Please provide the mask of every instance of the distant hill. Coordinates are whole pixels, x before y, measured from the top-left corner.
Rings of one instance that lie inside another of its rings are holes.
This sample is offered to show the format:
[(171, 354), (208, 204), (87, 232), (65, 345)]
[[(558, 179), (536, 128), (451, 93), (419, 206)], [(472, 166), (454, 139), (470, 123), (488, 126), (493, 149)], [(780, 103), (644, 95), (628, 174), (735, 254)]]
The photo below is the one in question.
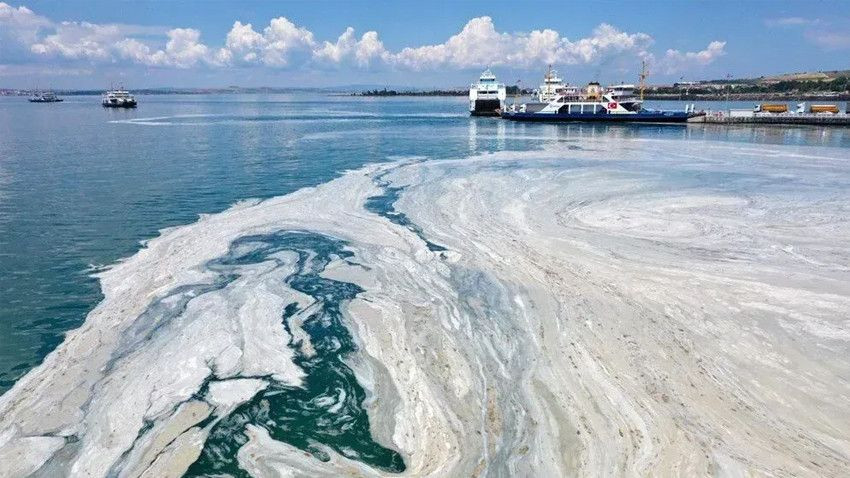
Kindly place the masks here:
[(728, 84), (732, 83), (737, 84), (769, 85), (784, 82), (829, 82), (839, 78), (845, 78), (850, 77), (850, 70), (833, 70), (829, 71), (798, 72), (764, 76), (753, 78), (742, 78), (716, 79), (700, 82), (704, 84)]
[(676, 83), (672, 85), (654, 85), (647, 90), (647, 98), (660, 99), (717, 100), (722, 99), (753, 100), (845, 100), (850, 99), (850, 70), (825, 71), (789, 73), (751, 78), (735, 78), (705, 81)]
[(831, 81), (841, 77), (850, 77), (850, 70), (836, 70), (834, 71), (802, 72), (798, 73), (790, 73), (761, 77), (758, 82), (766, 84), (775, 83), (785, 81)]

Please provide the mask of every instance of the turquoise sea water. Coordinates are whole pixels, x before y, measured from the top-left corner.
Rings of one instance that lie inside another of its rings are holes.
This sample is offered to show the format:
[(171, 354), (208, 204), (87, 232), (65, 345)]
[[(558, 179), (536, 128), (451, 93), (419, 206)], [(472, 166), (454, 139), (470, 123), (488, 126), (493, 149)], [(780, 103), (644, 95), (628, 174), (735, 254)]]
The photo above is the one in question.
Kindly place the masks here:
[[(95, 97), (73, 97), (60, 104), (33, 105), (20, 98), (0, 98), (0, 394), (60, 344), (64, 333), (79, 326), (101, 298), (98, 283), (90, 274), (138, 251), (141, 241), (156, 236), (160, 229), (193, 222), (200, 214), (218, 212), (240, 200), (276, 196), (321, 183), (364, 164), (411, 156), (427, 160), (460, 158), (487, 151), (535, 149), (549, 142), (603, 135), (687, 140), (704, 139), (770, 144), (806, 144), (850, 148), (850, 129), (673, 126), (525, 125), (488, 118), (468, 118), (464, 98), (360, 98), (307, 95), (235, 96), (141, 96), (138, 110), (103, 110)], [(304, 325), (317, 347), (316, 357), (298, 357), (297, 364), (308, 372), (304, 390), (273, 386), (217, 424), (200, 459), (188, 472), (199, 475), (219, 470), (239, 475), (234, 456), (245, 439), (239, 432), (246, 423), (269, 421), (272, 436), (322, 457), (319, 443), (377, 467), (395, 472), (405, 469), (399, 454), (372, 441), (361, 405), (365, 393), (342, 360), (354, 347), (340, 319), (338, 304), (358, 293), (354, 286), (318, 277), (330, 256), (345, 256), (341, 245), (323, 236), (290, 233), (287, 237), (269, 236), (245, 238), (247, 249), (235, 244), (232, 253), (216, 264), (220, 285), (232, 280), (234, 267), (265, 261), (280, 251), (295, 251), (300, 257), (298, 274), (289, 279), (292, 288), (321, 300), (323, 306)], [(416, 227), (392, 209), (400, 191), (389, 188), (366, 206), (400, 224)], [(328, 422), (322, 411), (321, 396), (344, 393), (347, 423)], [(681, 105), (654, 105), (673, 110)]]

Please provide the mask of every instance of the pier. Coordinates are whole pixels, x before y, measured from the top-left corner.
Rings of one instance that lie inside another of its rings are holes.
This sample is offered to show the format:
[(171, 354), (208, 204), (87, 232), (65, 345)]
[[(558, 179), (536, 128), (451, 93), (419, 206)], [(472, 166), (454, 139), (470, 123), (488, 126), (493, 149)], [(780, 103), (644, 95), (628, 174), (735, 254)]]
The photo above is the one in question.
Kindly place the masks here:
[(850, 114), (844, 113), (832, 114), (786, 113), (777, 114), (771, 113), (762, 113), (738, 114), (733, 110), (729, 112), (709, 112), (705, 115), (688, 119), (689, 123), (734, 124), (763, 124), (786, 125), (811, 125), (834, 126), (850, 126)]

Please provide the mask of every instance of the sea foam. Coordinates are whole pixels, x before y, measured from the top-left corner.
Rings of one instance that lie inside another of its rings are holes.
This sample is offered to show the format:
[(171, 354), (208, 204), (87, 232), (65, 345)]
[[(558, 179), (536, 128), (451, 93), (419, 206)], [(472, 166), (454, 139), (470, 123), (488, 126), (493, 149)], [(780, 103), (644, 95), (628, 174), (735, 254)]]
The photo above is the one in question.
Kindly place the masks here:
[[(357, 169), (321, 186), (205, 216), (193, 224), (166, 230), (133, 256), (100, 273), (105, 299), (64, 343), (0, 399), (0, 451), (10, 475), (61, 473), (83, 476), (193, 474), (210, 453), (230, 456), (228, 464), (258, 476), (305, 475), (516, 476), (731, 474), (838, 476), (850, 465), (848, 317), (850, 306), (850, 206), (850, 157), (840, 149), (772, 146), (767, 154), (748, 144), (598, 138), (575, 144), (556, 141), (541, 151), (499, 153), (445, 161), (400, 161)], [(351, 350), (326, 363), (356, 377), (297, 404), (319, 419), (328, 433), (297, 440), (283, 432), (272, 401), (308, 390), (313, 364), (346, 347), (346, 337), (313, 333), (338, 314), (354, 338)], [(333, 438), (353, 432), (347, 445)]]

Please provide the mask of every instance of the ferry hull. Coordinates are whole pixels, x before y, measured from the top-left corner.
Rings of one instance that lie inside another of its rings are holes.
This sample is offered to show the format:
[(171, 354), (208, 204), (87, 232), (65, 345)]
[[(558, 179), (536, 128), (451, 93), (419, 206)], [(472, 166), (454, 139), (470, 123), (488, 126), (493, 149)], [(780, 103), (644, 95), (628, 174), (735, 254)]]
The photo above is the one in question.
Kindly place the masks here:
[(102, 103), (103, 107), (112, 108), (136, 108), (137, 104), (134, 102), (132, 103), (124, 103), (120, 104), (106, 103)]
[(474, 102), (473, 110), (469, 111), (472, 116), (499, 116), (502, 103), (499, 99), (479, 99)]
[(700, 114), (681, 112), (641, 112), (633, 114), (610, 114), (552, 113), (548, 114), (538, 113), (504, 112), (501, 117), (509, 120), (535, 122), (596, 122), (619, 123), (686, 123), (691, 118)]

